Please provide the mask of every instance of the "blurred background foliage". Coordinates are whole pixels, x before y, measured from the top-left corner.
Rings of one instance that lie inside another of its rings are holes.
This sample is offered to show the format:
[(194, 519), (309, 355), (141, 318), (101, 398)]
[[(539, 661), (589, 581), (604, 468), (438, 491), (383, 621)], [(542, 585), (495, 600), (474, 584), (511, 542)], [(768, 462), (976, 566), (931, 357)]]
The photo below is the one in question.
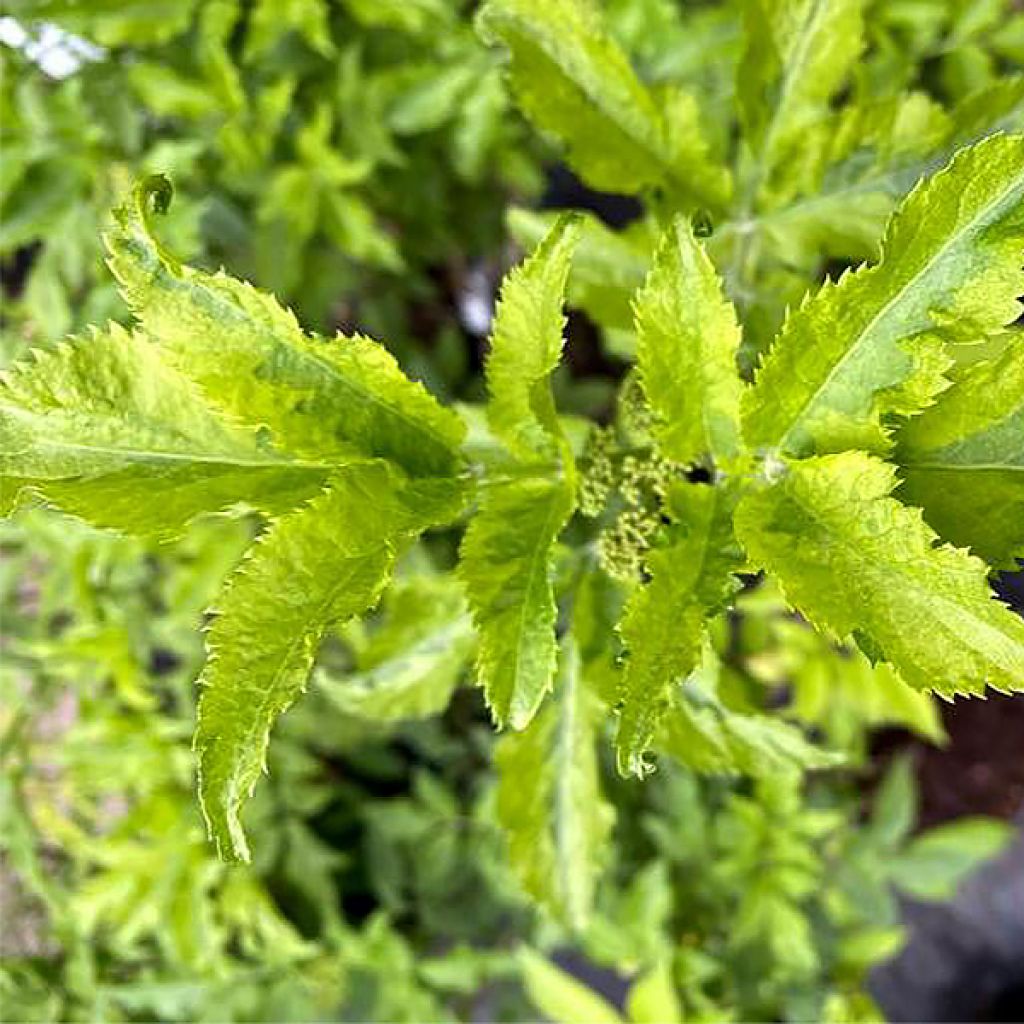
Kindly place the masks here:
[[(715, 637), (713, 694), (740, 737), (750, 710), (798, 727), (846, 756), (846, 768), (801, 775), (782, 730), (777, 762), (738, 779), (719, 774), (714, 748), (690, 750), (685, 767), (667, 762), (643, 785), (625, 782), (603, 763), (607, 798), (618, 811), (593, 918), (574, 935), (531, 906), (509, 870), (493, 767), (497, 739), (467, 675), (474, 647), (458, 587), (434, 568), (452, 560), (443, 538), (413, 552), (379, 613), (332, 638), (311, 693), (276, 730), (268, 781), (257, 790), (249, 828), (260, 837), (252, 866), (223, 866), (206, 840), (196, 802), (190, 744), (204, 609), (256, 528), (246, 518), (201, 521), (171, 548), (116, 537), (35, 508), (0, 526), (2, 816), (0, 1014), (11, 1020), (601, 1020), (876, 1020), (880, 1014), (864, 986), (868, 971), (902, 945), (898, 895), (947, 899), (974, 865), (1003, 848), (1011, 828), (993, 818), (964, 818), (921, 832), (912, 760), (873, 758), (880, 727), (941, 746), (946, 735), (935, 703), (808, 630), (767, 587), (751, 587)], [(607, 413), (630, 356), (626, 297), (643, 277), (652, 244), (652, 213), (631, 200), (591, 193), (559, 167), (560, 147), (518, 115), (499, 54), (474, 31), (474, 4), (443, 0), (7, 0), (0, 53), (0, 257), (3, 269), (2, 360), (124, 313), (103, 263), (101, 236), (111, 205), (136, 175), (160, 171), (173, 177), (178, 195), (162, 235), (181, 258), (248, 278), (279, 295), (312, 330), (358, 329), (385, 340), (406, 367), (444, 398), (469, 402), (478, 395), (481, 349), (497, 277), (548, 220), (543, 207), (582, 204), (593, 211), (573, 274), (571, 367), (558, 383), (563, 409)], [(713, 236), (732, 292), (754, 325), (752, 348), (808, 283), (873, 252), (890, 206), (944, 150), (1020, 114), (1021, 88), (1006, 72), (1024, 64), (1024, 14), (1006, 0), (871, 0), (866, 17), (868, 45), (856, 71), (842, 133), (806, 139), (804, 193), (826, 197), (824, 214), (781, 192), (757, 211), (763, 243), (752, 258), (733, 222)], [(647, 84), (696, 91), (714, 156), (728, 160), (736, 135), (735, 69), (742, 54), (739, 5), (608, 0), (606, 23)], [(409, 704), (375, 703), (375, 694), (399, 678)]]

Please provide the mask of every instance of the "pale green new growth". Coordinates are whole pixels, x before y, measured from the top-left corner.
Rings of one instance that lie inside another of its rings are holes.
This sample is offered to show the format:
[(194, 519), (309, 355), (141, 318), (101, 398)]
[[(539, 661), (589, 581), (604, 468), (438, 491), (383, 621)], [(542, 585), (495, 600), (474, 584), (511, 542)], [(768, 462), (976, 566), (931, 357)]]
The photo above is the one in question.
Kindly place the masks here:
[(603, 715), (600, 701), (587, 689), (575, 643), (570, 637), (563, 644), (557, 693), (525, 731), (504, 735), (494, 752), (498, 776), (496, 815), (507, 836), (510, 862), (524, 890), (554, 917), (576, 932), (585, 928), (590, 915), (594, 892), (613, 818), (613, 809), (601, 795), (596, 744)]
[(749, 492), (741, 501), (736, 514), (737, 535), (753, 560), (778, 578), (788, 601), (818, 627), (842, 639), (853, 637), (869, 656), (890, 662), (908, 684), (949, 696), (957, 693), (981, 694), (986, 687), (1006, 692), (1024, 688), (1024, 622), (992, 596), (984, 563), (964, 551), (942, 544), (917, 510), (906, 507), (889, 495), (896, 484), (896, 468), (862, 453), (851, 452), (790, 463), (777, 482)]
[(644, 287), (636, 296), (637, 363), (642, 387), (656, 418), (654, 432), (663, 455), (684, 465), (708, 456), (727, 463), (739, 453), (739, 411), (742, 388), (735, 361), (741, 334), (732, 305), (724, 298), (718, 277), (702, 246), (696, 241), (689, 225), (680, 217), (665, 234)]
[(620, 719), (615, 741), (620, 773), (644, 775), (644, 756), (671, 701), (673, 689), (698, 666), (707, 620), (723, 606), (736, 587), (732, 574), (742, 563), (732, 532), (732, 514), (736, 491), (726, 486), (716, 487), (677, 485), (670, 494), (667, 510), (673, 521), (666, 530), (663, 544), (653, 549), (646, 559), (651, 581), (635, 588), (625, 607), (619, 631), (629, 654), (619, 692)]
[(255, 544), (222, 590), (207, 637), (208, 659), (202, 675), (195, 746), (199, 759), (200, 797), (211, 834), (223, 858), (248, 860), (248, 848), (238, 815), (263, 770), (271, 725), (304, 690), (324, 630), (372, 608), (386, 585), (397, 549), (426, 527), (454, 515), (452, 490), (433, 486), (430, 482), (403, 481), (382, 461), (350, 465), (331, 480), (327, 490), (300, 509), (275, 521)]
[(162, 361), (158, 350), (144, 339), (114, 326), (72, 340), (13, 367), (0, 385), (0, 483), (3, 507), (10, 509), (22, 487), (98, 525), (163, 539), (175, 537), (195, 516), (243, 503), (267, 511), (283, 511), (318, 492), (328, 469), (315, 461), (297, 460), (275, 451), (252, 431), (235, 426), (218, 417), (189, 379)]
[(834, 452), (853, 447), (882, 453), (889, 445), (886, 416), (918, 413), (944, 385), (942, 341), (981, 336), (1013, 321), (1021, 311), (1016, 297), (1024, 288), (1020, 255), (1024, 231), (1024, 137), (994, 137), (958, 154), (945, 170), (918, 186), (889, 222), (879, 264), (848, 273), (835, 284), (830, 282), (790, 315), (744, 401), (744, 432), (750, 447), (776, 448), (793, 455)]
[(139, 185), (133, 201), (117, 211), (118, 228), (108, 235), (109, 262), (125, 298), (147, 332), (206, 395), (242, 423), (269, 428), (275, 440), (290, 451), (344, 461), (354, 456), (387, 458), (414, 476), (443, 476), (457, 471), (464, 430), (458, 416), (439, 405), (421, 385), (407, 379), (386, 349), (363, 336), (325, 340), (304, 334), (291, 312), (280, 306), (273, 297), (222, 273), (208, 274), (179, 264), (158, 245), (147, 223), (150, 197), (166, 203), (165, 179)]
[(967, 370), (936, 404), (919, 417), (910, 421), (897, 437), (897, 457), (904, 483), (898, 494), (905, 502), (922, 507), (927, 520), (945, 539), (969, 547), (996, 567), (1013, 568), (1016, 557), (1024, 557), (1024, 339), (1017, 333), (1001, 356), (990, 362), (981, 362)]
[(563, 350), (565, 319), (562, 306), (572, 253), (579, 237), (579, 225), (568, 218), (559, 219), (525, 263), (511, 271), (503, 283), (493, 322), (490, 352), (485, 363), (489, 398), (487, 413), (491, 430), (521, 462), (556, 458), (563, 440), (550, 387), (550, 376), (558, 364)]
[(519, 953), (519, 961), (526, 991), (534, 1005), (543, 1013), (545, 1018), (557, 1024), (622, 1024), (622, 1018), (608, 1002), (570, 974), (555, 965), (531, 949), (523, 948)]
[(409, 718), (420, 718), (443, 712), (474, 648), (474, 633), (461, 588), (453, 577), (416, 577), (407, 582), (398, 582), (385, 599), (385, 623), (356, 654), (356, 671), (342, 677), (321, 672), (316, 679), (317, 689), (342, 712), (377, 721), (396, 721)]
[(565, 480), (526, 479), (488, 487), (465, 535), (460, 552), (460, 570), (479, 635), (478, 674), (486, 700), (499, 727), (508, 724), (519, 730), (527, 727), (551, 687), (557, 665), (557, 644), (554, 630), (557, 612), (552, 582), (556, 541), (573, 510), (574, 491)]
[(722, 205), (731, 187), (727, 170), (711, 164), (694, 97), (678, 91), (658, 98), (641, 83), (618, 44), (605, 32), (598, 9), (588, 0), (489, 0), (481, 12), (480, 25), (486, 37), (503, 42), (511, 54), (511, 84), (521, 108), (539, 127), (556, 135), (568, 146), (568, 158), (577, 172), (595, 188), (628, 193), (652, 186), (663, 186), (686, 204)]

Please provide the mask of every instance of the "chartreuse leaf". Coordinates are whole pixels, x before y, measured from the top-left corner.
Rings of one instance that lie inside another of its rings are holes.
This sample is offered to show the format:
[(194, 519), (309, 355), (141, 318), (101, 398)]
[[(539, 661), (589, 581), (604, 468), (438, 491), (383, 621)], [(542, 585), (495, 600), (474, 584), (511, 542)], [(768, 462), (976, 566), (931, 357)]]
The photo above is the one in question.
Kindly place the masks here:
[(397, 549), (428, 526), (457, 514), (457, 488), (445, 482), (405, 480), (380, 461), (350, 465), (333, 477), (327, 489), (304, 507), (275, 521), (251, 548), (241, 566), (228, 578), (215, 607), (216, 615), (207, 635), (208, 660), (202, 674), (195, 747), (199, 758), (200, 798), (209, 829), (221, 857), (248, 860), (248, 848), (238, 815), (263, 769), (271, 725), (303, 691), (325, 630), (373, 607), (388, 579)]
[(563, 302), (570, 257), (579, 233), (574, 221), (562, 218), (539, 245), (535, 253), (507, 279), (497, 308), (485, 370), (489, 392), (488, 417), (492, 430), (514, 459), (508, 475), (484, 482), (479, 509), (463, 538), (459, 569), (479, 636), (478, 677), (497, 726), (526, 728), (552, 684), (558, 658), (554, 631), (556, 608), (552, 582), (555, 542), (575, 508), (575, 470), (572, 453), (557, 418), (549, 379), (562, 353)]
[(383, 624), (356, 653), (356, 671), (342, 677), (321, 672), (316, 680), (319, 691), (345, 713), (383, 722), (425, 717), (443, 712), (474, 648), (474, 633), (462, 589), (455, 578), (444, 576), (418, 576), (395, 585), (385, 599)]
[(769, 570), (779, 581), (787, 599), (817, 627), (843, 639), (852, 637), (871, 657), (890, 662), (909, 685), (943, 694), (982, 694), (987, 686), (1003, 692), (1024, 689), (1024, 622), (993, 597), (987, 582), (987, 565), (962, 550), (941, 544), (918, 510), (906, 507), (890, 496), (896, 481), (896, 469), (867, 454), (852, 452), (809, 459), (784, 466), (778, 481), (747, 492), (736, 510), (736, 533), (753, 561)]
[(739, 415), (742, 386), (735, 361), (741, 335), (734, 309), (725, 298), (715, 269), (686, 221), (678, 217), (662, 240), (651, 271), (635, 302), (638, 371), (645, 395), (657, 419), (655, 435), (663, 455), (686, 465), (709, 455), (726, 464), (740, 452)]
[(684, 1013), (676, 990), (672, 967), (672, 958), (666, 955), (653, 967), (637, 978), (629, 990), (626, 1006), (629, 1019), (634, 1024), (684, 1024)]
[(897, 457), (903, 482), (899, 497), (923, 509), (926, 520), (941, 536), (959, 545), (968, 546), (994, 566), (1012, 568), (1017, 557), (1024, 557), (1024, 339), (1016, 337), (996, 360), (972, 365), (924, 414), (908, 422), (897, 436)]
[(389, 459), (414, 476), (444, 476), (457, 470), (464, 427), (456, 415), (440, 406), (421, 385), (407, 379), (384, 347), (361, 336), (325, 340), (304, 335), (293, 315), (268, 295), (222, 273), (209, 274), (179, 264), (155, 239), (150, 229), (148, 204), (165, 210), (170, 198), (170, 183), (159, 177), (138, 185), (132, 201), (116, 212), (117, 227), (108, 236), (109, 262), (126, 299), (145, 330), (182, 372), (197, 382), (207, 396), (241, 422), (270, 429), (275, 440), (290, 451), (326, 458), (375, 457)]
[(1024, 228), (1024, 137), (996, 136), (958, 154), (946, 169), (917, 187), (895, 214), (884, 237), (880, 263), (847, 274), (837, 283), (828, 282), (789, 317), (744, 401), (744, 430), (748, 444), (796, 455), (830, 452), (855, 447), (882, 452), (888, 445), (884, 416), (919, 412), (944, 385), (941, 337), (983, 336), (1013, 321), (1021, 310), (1015, 298), (1024, 288), (1020, 257)]
[(557, 696), (545, 706), (525, 731), (502, 736), (494, 754), (498, 775), (496, 803), (497, 817), (506, 834), (511, 865), (525, 891), (560, 921), (575, 932), (584, 929), (589, 918), (605, 845), (612, 825), (613, 809), (601, 796), (596, 741), (603, 716), (600, 701), (587, 689), (575, 640), (569, 635), (563, 644)]
[(797, 727), (766, 714), (744, 714), (732, 711), (722, 703), (717, 694), (720, 663), (710, 643), (705, 642), (700, 665), (683, 684), (675, 689), (671, 707), (664, 719), (660, 742), (662, 749), (677, 761), (700, 773), (730, 775), (742, 774), (758, 777), (789, 771), (798, 771), (835, 766), (842, 757), (813, 745)]
[(565, 322), (563, 302), (572, 255), (579, 238), (580, 226), (575, 219), (563, 217), (553, 226), (526, 261), (507, 275), (497, 303), (485, 371), (489, 398), (486, 414), (493, 433), (519, 461), (558, 457), (562, 438), (549, 380), (562, 355)]
[(657, 98), (638, 78), (622, 50), (606, 31), (597, 7), (588, 0), (488, 0), (478, 21), (485, 38), (505, 44), (511, 56), (511, 86), (524, 113), (540, 128), (559, 137), (568, 147), (568, 158), (575, 170), (594, 188), (627, 193), (656, 185), (669, 191), (685, 203), (717, 207), (723, 204), (730, 190), (728, 172), (713, 163), (701, 127), (698, 107), (690, 95), (673, 91)]
[(763, 184), (782, 160), (799, 147), (803, 133), (827, 115), (830, 101), (843, 84), (860, 53), (863, 32), (862, 15), (863, 0), (743, 0), (744, 52), (737, 69), (737, 92), (741, 117), (758, 167), (757, 184)]
[(737, 490), (725, 484), (715, 487), (678, 484), (669, 493), (665, 508), (671, 522), (664, 532), (664, 541), (653, 549), (646, 560), (650, 581), (632, 591), (618, 629), (628, 654), (619, 694), (620, 719), (615, 743), (619, 770), (624, 774), (645, 774), (644, 756), (672, 699), (673, 691), (699, 664), (707, 619), (724, 606), (736, 585), (732, 573), (741, 567), (741, 553), (733, 537), (732, 516)]
[(557, 663), (555, 624), (557, 611), (553, 588), (555, 544), (574, 507), (574, 489), (564, 478), (551, 480), (527, 479), (488, 485), (461, 545), (459, 571), (465, 584), (479, 638), (477, 669), (484, 695), (497, 725), (523, 729), (528, 725), (552, 685)]
[(314, 495), (322, 486), (328, 467), (276, 452), (253, 431), (232, 425), (214, 413), (190, 380), (161, 360), (159, 351), (144, 338), (114, 326), (67, 342), (48, 352), (37, 352), (9, 370), (0, 386), (0, 481), (3, 507), (8, 510), (24, 488), (95, 524), (159, 538), (174, 537), (193, 517), (244, 502), (270, 512), (282, 511)]
[(518, 955), (526, 992), (531, 1001), (544, 1016), (555, 1024), (621, 1024), (622, 1019), (615, 1009), (600, 996), (575, 978), (539, 954), (527, 948), (523, 948)]

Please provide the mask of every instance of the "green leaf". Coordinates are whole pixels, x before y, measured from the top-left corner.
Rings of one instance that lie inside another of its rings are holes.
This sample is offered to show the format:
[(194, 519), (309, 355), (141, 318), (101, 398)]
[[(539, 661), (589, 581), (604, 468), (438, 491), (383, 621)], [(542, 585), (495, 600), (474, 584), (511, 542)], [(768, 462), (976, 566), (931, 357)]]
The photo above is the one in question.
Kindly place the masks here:
[(572, 976), (532, 950), (525, 948), (519, 952), (519, 961), (527, 994), (531, 1001), (552, 1024), (621, 1024), (622, 1019), (615, 1009), (601, 997)]
[(630, 988), (627, 1000), (628, 1019), (635, 1024), (683, 1024), (684, 1016), (673, 978), (672, 957), (665, 957), (655, 966), (639, 977)]
[(598, 9), (588, 0), (489, 0), (482, 10), (478, 23), (486, 39), (505, 44), (511, 56), (511, 86), (523, 111), (540, 129), (551, 132), (566, 143), (570, 164), (594, 188), (627, 193), (654, 186), (667, 189), (685, 205), (722, 206), (730, 188), (728, 172), (710, 161), (709, 147), (702, 132), (698, 107), (690, 94), (669, 91), (658, 98), (640, 82), (620, 47), (606, 32)]
[(449, 701), (453, 690), (472, 653), (475, 637), (460, 585), (449, 577), (417, 577), (393, 587), (385, 601), (385, 622), (357, 654), (355, 671), (341, 678), (321, 671), (316, 677), (317, 688), (334, 705), (347, 714), (384, 722), (426, 717), (443, 712)]
[(256, 542), (222, 590), (207, 637), (208, 660), (202, 676), (195, 746), (199, 761), (200, 797), (210, 832), (222, 858), (247, 860), (250, 855), (238, 814), (264, 768), (271, 725), (303, 691), (325, 630), (373, 607), (387, 582), (397, 549), (416, 533), (453, 515), (453, 489), (428, 482), (402, 481), (382, 462), (349, 465), (331, 480), (328, 489), (304, 507), (275, 521)]
[(903, 481), (899, 494), (907, 503), (921, 507), (929, 524), (945, 539), (970, 548), (995, 567), (1012, 568), (1017, 557), (1024, 557), (1024, 346), (1016, 335), (999, 358), (969, 367), (932, 407), (910, 422), (897, 434), (897, 459)]
[(1021, 309), (1015, 298), (1024, 288), (1020, 254), (1024, 232), (1024, 138), (998, 136), (959, 153), (945, 170), (917, 187), (895, 214), (885, 234), (880, 263), (844, 275), (837, 284), (828, 282), (789, 317), (744, 401), (744, 432), (749, 445), (800, 455), (859, 447), (879, 452), (887, 449), (886, 415), (917, 413), (944, 384), (941, 374), (945, 366), (939, 338), (981, 337), (1015, 320)]
[(563, 440), (550, 384), (550, 376), (559, 363), (563, 349), (565, 320), (562, 307), (572, 254), (579, 237), (579, 224), (569, 218), (561, 218), (551, 229), (531, 256), (520, 266), (510, 272), (503, 283), (494, 318), (489, 352), (485, 368), (489, 397), (487, 410), (490, 429), (520, 461), (558, 457)]
[(572, 931), (583, 931), (589, 919), (614, 812), (601, 794), (596, 744), (603, 715), (600, 701), (587, 689), (575, 641), (569, 636), (563, 644), (558, 692), (524, 732), (506, 734), (499, 742), (494, 755), (498, 774), (496, 816), (506, 835), (511, 865), (525, 891)]
[(459, 572), (464, 582), (479, 638), (477, 669), (486, 700), (497, 725), (524, 729), (530, 722), (552, 684), (557, 664), (557, 644), (555, 636), (556, 606), (552, 582), (556, 541), (574, 508), (574, 489), (564, 480), (524, 479), (492, 484), (486, 488), (479, 509), (468, 528), (461, 546)]
[(1013, 839), (1016, 832), (1010, 823), (986, 817), (969, 817), (933, 828), (913, 840), (909, 847), (897, 855), (891, 867), (892, 881), (902, 890), (920, 899), (931, 900), (946, 900), (952, 898), (961, 882), (983, 862), (999, 855)]
[(863, 31), (862, 16), (863, 0), (744, 0), (743, 9), (745, 47), (737, 71), (737, 93), (741, 117), (758, 165), (755, 192), (787, 158), (793, 162), (805, 132), (827, 116), (831, 99), (843, 84), (861, 52)]
[(619, 691), (620, 718), (615, 742), (620, 773), (641, 775), (645, 774), (644, 756), (671, 701), (673, 689), (695, 669), (700, 660), (706, 621), (723, 607), (736, 588), (732, 574), (741, 567), (741, 555), (732, 532), (732, 514), (736, 499), (735, 489), (724, 485), (715, 487), (678, 485), (669, 492), (666, 511), (671, 520), (662, 544), (653, 549), (646, 560), (651, 581), (636, 588), (628, 599), (618, 630), (629, 653)]
[(817, 627), (843, 639), (852, 638), (872, 656), (890, 662), (909, 685), (946, 695), (983, 693), (986, 686), (1005, 692), (1024, 689), (1024, 621), (995, 599), (987, 583), (987, 565), (963, 551), (943, 544), (923, 521), (920, 511), (905, 507), (890, 496), (897, 479), (894, 467), (862, 453), (853, 452), (796, 462), (782, 468), (780, 480), (744, 495), (736, 514), (737, 534), (752, 560), (768, 569), (780, 582), (788, 600)]
[(663, 724), (659, 745), (675, 760), (700, 773), (723, 775), (745, 774), (755, 777), (834, 766), (841, 762), (842, 758), (809, 742), (797, 727), (767, 714), (740, 714), (726, 707), (717, 697), (717, 678), (720, 666), (713, 649), (706, 644), (701, 665), (676, 692)]
[(662, 240), (646, 283), (636, 298), (637, 361), (642, 388), (658, 420), (654, 433), (665, 457), (688, 465), (708, 455), (728, 464), (740, 451), (739, 414), (742, 386), (735, 361), (741, 334), (733, 307), (723, 296), (721, 283), (703, 247), (695, 239), (688, 223), (679, 217)]
[(421, 385), (407, 379), (386, 349), (365, 337), (339, 337), (330, 341), (304, 335), (293, 315), (268, 295), (222, 273), (208, 274), (179, 264), (155, 239), (149, 227), (148, 203), (162, 211), (170, 201), (170, 183), (164, 178), (148, 179), (136, 188), (133, 201), (116, 212), (118, 227), (108, 235), (109, 262), (126, 299), (147, 332), (180, 370), (199, 384), (206, 396), (243, 423), (268, 427), (279, 444), (297, 453), (347, 460), (354, 455), (386, 458), (415, 476), (443, 476), (456, 472), (464, 428), (456, 415), (438, 404)]
[(216, 415), (190, 380), (162, 361), (158, 350), (144, 339), (113, 325), (16, 364), (0, 383), (0, 506), (11, 508), (23, 487), (94, 524), (163, 539), (175, 537), (194, 516), (245, 503), (268, 512), (281, 512), (314, 495), (322, 486), (328, 467), (318, 462), (292, 458), (269, 447), (255, 432), (232, 425)]

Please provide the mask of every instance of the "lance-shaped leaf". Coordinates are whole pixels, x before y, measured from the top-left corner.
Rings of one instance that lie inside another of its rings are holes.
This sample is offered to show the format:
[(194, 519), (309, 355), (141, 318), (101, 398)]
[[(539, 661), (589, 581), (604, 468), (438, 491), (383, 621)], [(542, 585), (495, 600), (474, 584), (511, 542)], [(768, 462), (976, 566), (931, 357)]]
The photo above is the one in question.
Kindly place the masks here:
[(922, 507), (927, 521), (940, 535), (956, 544), (968, 546), (994, 566), (1012, 568), (1016, 557), (1024, 557), (1024, 339), (1016, 336), (999, 358), (970, 367), (934, 405), (905, 426), (897, 437), (897, 456), (904, 484), (898, 494), (905, 502)]
[(163, 539), (176, 536), (193, 517), (244, 502), (271, 512), (285, 510), (316, 494), (323, 484), (328, 467), (275, 452), (253, 432), (228, 423), (211, 409), (192, 382), (162, 361), (158, 351), (144, 339), (113, 326), (69, 341), (48, 352), (37, 352), (8, 371), (0, 385), (0, 483), (3, 508), (10, 508), (24, 488), (95, 524)]
[(958, 154), (946, 169), (917, 187), (892, 218), (883, 241), (881, 261), (829, 283), (790, 315), (744, 401), (744, 430), (748, 444), (799, 455), (856, 447), (883, 452), (889, 444), (883, 418), (892, 414), (918, 413), (944, 386), (941, 338), (981, 337), (1013, 321), (1021, 310), (1016, 298), (1024, 289), (1020, 255), (1024, 232), (1024, 137), (996, 136)]
[(673, 758), (697, 772), (712, 774), (761, 776), (833, 766), (841, 761), (840, 756), (813, 745), (796, 726), (766, 714), (753, 715), (734, 712), (723, 704), (717, 694), (720, 665), (717, 655), (709, 643), (705, 642), (701, 664), (682, 685), (676, 688), (670, 709), (664, 719), (660, 737), (660, 747)]
[(674, 688), (694, 670), (700, 661), (707, 620), (722, 608), (736, 587), (732, 574), (741, 566), (740, 552), (733, 536), (732, 514), (736, 499), (733, 487), (678, 485), (669, 492), (666, 510), (673, 523), (665, 530), (664, 543), (654, 548), (646, 561), (651, 580), (632, 591), (618, 629), (629, 654), (619, 692), (620, 719), (615, 743), (620, 773), (641, 775), (645, 773), (644, 756), (671, 701)]
[(601, 793), (596, 743), (603, 714), (599, 699), (587, 689), (576, 643), (570, 636), (563, 643), (557, 693), (525, 731), (502, 736), (494, 753), (498, 777), (496, 815), (506, 834), (511, 865), (524, 890), (571, 930), (583, 930), (589, 918), (605, 846), (612, 824), (613, 810)]
[(563, 303), (571, 259), (581, 230), (578, 221), (563, 217), (553, 226), (526, 261), (511, 271), (504, 281), (495, 313), (485, 370), (489, 397), (487, 412), (490, 429), (521, 462), (558, 457), (563, 439), (549, 381), (561, 358), (565, 323)]
[(406, 378), (391, 355), (379, 344), (359, 336), (326, 340), (305, 335), (293, 315), (272, 297), (223, 273), (209, 274), (180, 264), (155, 240), (148, 223), (150, 202), (164, 210), (171, 195), (167, 179), (149, 179), (137, 188), (132, 201), (116, 212), (117, 226), (107, 237), (111, 266), (125, 298), (147, 332), (180, 370), (199, 384), (206, 396), (244, 423), (268, 427), (278, 443), (292, 451), (326, 457), (376, 456), (393, 461), (413, 476), (444, 476), (456, 471), (464, 428), (455, 414), (439, 405), (421, 385)]
[(725, 298), (714, 267), (686, 221), (679, 217), (665, 234), (645, 285), (636, 298), (637, 360), (642, 388), (657, 418), (656, 437), (663, 454), (679, 463), (692, 463), (708, 455), (727, 463), (739, 453), (739, 414), (742, 386), (735, 361), (741, 333), (732, 306)]
[(558, 1024), (623, 1024), (623, 1019), (611, 1004), (572, 975), (531, 949), (524, 947), (519, 951), (518, 958), (526, 991), (531, 1001), (546, 1019)]
[(737, 92), (741, 116), (758, 165), (760, 183), (765, 181), (784, 156), (791, 155), (805, 130), (828, 114), (830, 100), (841, 87), (859, 55), (862, 43), (862, 0), (747, 0), (743, 3), (745, 47), (737, 72)]
[(344, 676), (320, 672), (316, 680), (319, 691), (342, 712), (382, 722), (425, 717), (442, 712), (450, 701), (451, 694), (471, 656), (474, 645), (474, 632), (461, 587), (453, 577), (416, 577), (391, 589), (384, 604), (385, 622), (356, 653), (356, 671)]
[(852, 638), (870, 657), (890, 662), (909, 685), (946, 695), (983, 693), (986, 686), (1003, 692), (1024, 689), (1024, 622), (995, 598), (987, 583), (988, 566), (963, 550), (944, 545), (923, 520), (919, 510), (906, 507), (890, 496), (896, 481), (896, 468), (863, 453), (846, 453), (798, 461), (783, 468), (781, 479), (746, 493), (735, 515), (737, 534), (753, 560), (778, 578), (787, 600), (817, 627), (841, 639)]
[(386, 584), (397, 549), (411, 537), (433, 523), (446, 521), (458, 509), (452, 488), (435, 481), (402, 481), (383, 462), (352, 464), (331, 480), (329, 488), (302, 508), (275, 521), (255, 544), (221, 591), (207, 636), (208, 660), (202, 674), (195, 747), (199, 758), (200, 798), (211, 836), (223, 858), (248, 860), (248, 848), (238, 814), (263, 770), (271, 725), (303, 691), (325, 630), (373, 607)]
[(574, 509), (574, 489), (566, 479), (542, 480), (537, 478), (490, 484), (466, 533), (461, 547), (459, 572), (465, 584), (479, 638), (477, 665), (479, 679), (496, 724), (521, 729), (527, 727), (553, 683), (558, 655), (555, 633), (556, 605), (552, 581), (556, 541)]
[(658, 185), (675, 194), (684, 203), (721, 206), (731, 186), (725, 169), (712, 162), (700, 124), (699, 111), (692, 97), (681, 92), (667, 93), (659, 99), (640, 82), (623, 51), (604, 29), (598, 9), (588, 0), (488, 0), (478, 21), (485, 38), (505, 44), (511, 55), (511, 85), (522, 110), (539, 128), (553, 133), (567, 145), (570, 164), (594, 188), (627, 193)]

